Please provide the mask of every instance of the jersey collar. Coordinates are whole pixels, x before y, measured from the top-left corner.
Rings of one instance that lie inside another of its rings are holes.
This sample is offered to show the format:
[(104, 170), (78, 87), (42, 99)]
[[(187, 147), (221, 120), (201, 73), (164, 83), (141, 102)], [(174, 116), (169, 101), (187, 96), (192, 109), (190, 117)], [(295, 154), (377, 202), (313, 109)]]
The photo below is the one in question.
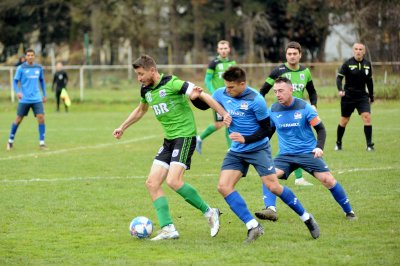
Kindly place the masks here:
[(229, 57), (222, 58), (219, 54), (217, 57), (217, 59), (220, 61), (225, 62), (229, 61)]
[(285, 66), (289, 69), (294, 71), (298, 71), (300, 68), (300, 63), (296, 69), (291, 68), (287, 62), (286, 61)]

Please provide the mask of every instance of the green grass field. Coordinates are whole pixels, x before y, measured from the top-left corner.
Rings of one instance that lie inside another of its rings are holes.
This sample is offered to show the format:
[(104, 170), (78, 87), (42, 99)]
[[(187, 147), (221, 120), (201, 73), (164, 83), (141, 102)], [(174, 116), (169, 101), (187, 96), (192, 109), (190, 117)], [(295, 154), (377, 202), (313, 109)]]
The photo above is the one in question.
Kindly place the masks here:
[[(73, 103), (70, 113), (55, 113), (53, 101), (46, 105), (47, 133), (46, 140), (49, 150), (39, 152), (36, 122), (31, 115), (25, 119), (16, 136), (15, 149), (11, 152), (5, 151), (10, 126), (15, 116), (16, 105), (2, 100), (0, 118), (0, 165), (0, 265), (253, 265), (399, 265), (400, 231), (399, 219), (400, 181), (399, 139), (400, 135), (400, 103), (396, 101), (379, 101), (373, 104), (373, 117), (375, 152), (366, 153), (361, 119), (355, 114), (346, 130), (342, 152), (333, 152), (339, 113), (339, 100), (320, 100), (319, 111), (328, 132), (324, 158), (335, 176), (343, 185), (359, 218), (356, 222), (348, 222), (329, 192), (307, 174), (306, 178), (316, 185), (312, 187), (294, 187), (294, 177), (283, 183), (293, 189), (308, 211), (314, 215), (321, 228), (321, 238), (313, 240), (304, 224), (288, 207), (278, 200), (279, 221), (275, 223), (264, 221), (265, 235), (251, 245), (242, 244), (248, 230), (231, 211), (216, 189), (220, 165), (226, 150), (225, 140), (221, 130), (203, 143), (203, 155), (194, 154), (191, 170), (186, 173), (186, 181), (193, 185), (210, 205), (219, 207), (223, 213), (221, 217), (221, 229), (217, 237), (211, 239), (207, 224), (201, 213), (189, 205), (177, 194), (165, 187), (175, 225), (181, 236), (179, 240), (154, 243), (146, 240), (138, 240), (131, 237), (128, 228), (131, 219), (140, 215), (150, 217), (158, 231), (158, 222), (144, 183), (154, 156), (161, 144), (162, 132), (151, 111), (138, 123), (125, 132), (124, 137), (117, 142), (110, 134), (130, 113), (138, 99), (132, 99), (132, 104)], [(261, 184), (253, 168), (237, 187), (252, 211), (262, 208)], [(211, 112), (195, 111), (199, 131), (205, 128), (212, 118)], [(276, 135), (273, 139), (273, 152), (276, 152)]]

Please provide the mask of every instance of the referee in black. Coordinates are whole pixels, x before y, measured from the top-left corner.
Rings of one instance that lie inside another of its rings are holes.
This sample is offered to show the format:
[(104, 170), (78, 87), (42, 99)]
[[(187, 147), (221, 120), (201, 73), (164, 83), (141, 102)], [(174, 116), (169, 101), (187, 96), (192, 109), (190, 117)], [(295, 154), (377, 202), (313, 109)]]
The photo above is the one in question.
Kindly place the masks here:
[[(68, 81), (68, 77), (67, 73), (63, 70), (63, 64), (59, 61), (56, 65), (56, 71), (54, 75), (52, 87), (53, 92), (55, 87), (56, 105), (56, 111), (59, 112), (60, 110), (60, 100), (62, 89), (66, 89), (66, 88)], [(64, 104), (65, 108), (65, 112), (68, 112), (68, 106)]]
[[(337, 130), (337, 138), (335, 150), (342, 150), (342, 140), (345, 130), (345, 128), (350, 119), (352, 113), (356, 108), (363, 121), (365, 137), (367, 146), (366, 151), (374, 151), (374, 144), (372, 141), (371, 106), (370, 105), (374, 100), (373, 88), (372, 71), (371, 63), (364, 58), (365, 52), (365, 45), (361, 43), (355, 43), (352, 48), (354, 56), (346, 61), (339, 70), (336, 80), (337, 87), (341, 101), (341, 116)], [(342, 86), (342, 79), (345, 78), (344, 89)]]

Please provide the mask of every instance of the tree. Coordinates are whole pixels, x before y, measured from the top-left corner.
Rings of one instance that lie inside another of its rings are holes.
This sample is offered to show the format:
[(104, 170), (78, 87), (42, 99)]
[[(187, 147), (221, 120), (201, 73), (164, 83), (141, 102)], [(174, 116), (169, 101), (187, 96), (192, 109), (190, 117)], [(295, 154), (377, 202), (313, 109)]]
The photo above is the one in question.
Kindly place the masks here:
[(400, 61), (400, 5), (394, 1), (387, 0), (379, 1), (365, 0), (367, 1), (349, 0), (343, 1), (335, 0), (331, 0), (330, 3), (333, 8), (332, 24), (349, 24), (354, 25), (356, 38), (358, 40), (366, 45), (369, 59), (375, 61)]
[[(325, 42), (329, 32), (329, 7), (325, 0), (304, 0), (302, 1), (289, 1), (287, 8), (287, 13), (289, 21), (289, 31), (288, 38), (292, 41), (297, 41), (308, 51), (312, 61), (324, 61), (324, 54)], [(305, 52), (306, 56), (307, 52)]]

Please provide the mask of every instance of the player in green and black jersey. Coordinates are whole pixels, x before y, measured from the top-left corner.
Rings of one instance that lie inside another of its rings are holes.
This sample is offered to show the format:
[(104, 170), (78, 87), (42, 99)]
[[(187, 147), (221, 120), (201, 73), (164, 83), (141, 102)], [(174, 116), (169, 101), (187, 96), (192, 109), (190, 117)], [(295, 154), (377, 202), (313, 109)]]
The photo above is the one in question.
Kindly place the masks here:
[[(260, 90), (260, 92), (264, 97), (268, 93), (275, 83), (275, 79), (279, 77), (286, 77), (292, 82), (293, 86), (293, 91), (292, 95), (297, 98), (303, 99), (305, 89), (309, 96), (310, 102), (313, 108), (316, 109), (317, 101), (317, 94), (313, 83), (311, 74), (310, 69), (300, 64), (300, 61), (302, 53), (301, 45), (296, 42), (289, 42), (286, 48), (286, 58), (287, 62), (273, 69), (271, 73), (267, 78), (264, 84)], [(300, 185), (313, 185), (306, 181), (302, 176), (302, 171), (300, 168), (294, 171), (296, 177), (295, 184)]]
[[(365, 51), (365, 46), (360, 43), (355, 43), (353, 46), (353, 52), (354, 56), (346, 61), (339, 70), (336, 81), (339, 94), (341, 98), (341, 116), (337, 130), (337, 138), (335, 150), (342, 150), (342, 140), (345, 130), (345, 128), (350, 119), (351, 115), (356, 108), (363, 121), (364, 125), (364, 131), (367, 147), (367, 151), (374, 151), (374, 144), (372, 141), (371, 104), (374, 100), (374, 96), (372, 74), (372, 67), (370, 62), (364, 59)], [(342, 85), (342, 81), (345, 77), (345, 84), (343, 89)], [(365, 90), (367, 86), (368, 92)]]
[[(230, 51), (231, 51), (229, 42), (224, 40), (218, 41), (218, 47), (217, 49), (218, 55), (215, 59), (210, 62), (206, 72), (205, 79), (205, 83), (208, 90), (212, 95), (217, 88), (225, 87), (224, 81), (222, 75), (229, 67), (237, 65), (236, 61), (230, 59), (229, 56)], [(214, 123), (209, 125), (204, 131), (197, 136), (197, 141), (196, 150), (200, 155), (202, 152), (202, 141), (210, 135), (215, 132), (223, 126), (223, 119), (217, 112), (213, 112), (214, 114)], [(227, 129), (225, 133), (227, 143), (229, 149), (231, 145), (231, 140)]]
[(139, 105), (118, 128), (114, 130), (113, 134), (118, 140), (127, 128), (141, 119), (151, 106), (157, 119), (162, 125), (165, 135), (163, 143), (154, 159), (149, 175), (146, 181), (146, 186), (153, 202), (161, 229), (160, 233), (151, 240), (174, 239), (180, 237), (172, 221), (167, 200), (161, 184), (166, 181), (167, 185), (179, 194), (190, 204), (201, 211), (207, 219), (211, 230), (211, 236), (214, 237), (219, 232), (219, 210), (211, 207), (202, 199), (196, 189), (182, 180), (185, 170), (190, 169), (191, 157), (195, 149), (196, 141), (196, 126), (193, 114), (188, 101), (188, 96), (191, 100), (200, 99), (206, 103), (224, 117), (224, 121), (228, 126), (231, 118), (228, 113), (209, 95), (203, 92), (202, 89), (189, 82), (183, 81), (175, 76), (167, 76), (158, 72), (155, 61), (150, 57), (145, 55), (138, 58), (133, 64), (134, 69), (138, 77), (138, 81), (142, 83), (141, 92), (141, 100)]

